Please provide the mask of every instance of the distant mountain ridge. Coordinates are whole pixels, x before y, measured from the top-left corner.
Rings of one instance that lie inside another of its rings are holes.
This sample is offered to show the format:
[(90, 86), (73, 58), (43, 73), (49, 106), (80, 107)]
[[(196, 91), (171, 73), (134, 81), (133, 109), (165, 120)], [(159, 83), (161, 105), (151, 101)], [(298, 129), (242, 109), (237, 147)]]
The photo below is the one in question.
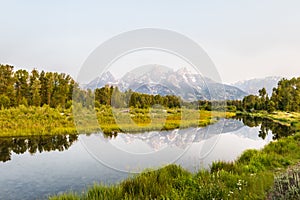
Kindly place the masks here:
[(258, 90), (263, 89), (261, 88), (265, 87), (267, 92), (269, 96), (271, 96), (273, 88), (277, 86), (277, 83), (284, 77), (276, 76), (268, 76), (270, 77), (262, 78), (258, 78), (241, 81), (239, 81), (231, 85), (237, 87), (249, 94), (259, 95), (258, 94)]
[[(117, 80), (109, 71), (102, 74), (102, 76), (97, 78), (86, 85), (85, 88), (93, 89), (102, 87), (107, 84), (109, 85), (118, 86), (120, 90), (124, 91), (130, 89), (137, 92), (156, 95), (157, 94), (164, 95), (174, 95), (179, 96), (185, 100), (189, 101), (202, 100), (231, 99), (241, 99), (248, 94), (237, 87), (216, 82), (206, 77), (202, 77), (198, 74), (194, 74), (185, 68), (174, 71), (173, 69), (167, 67), (156, 65), (147, 65), (138, 68), (127, 73), (121, 78)], [(211, 96), (212, 92), (216, 95)]]

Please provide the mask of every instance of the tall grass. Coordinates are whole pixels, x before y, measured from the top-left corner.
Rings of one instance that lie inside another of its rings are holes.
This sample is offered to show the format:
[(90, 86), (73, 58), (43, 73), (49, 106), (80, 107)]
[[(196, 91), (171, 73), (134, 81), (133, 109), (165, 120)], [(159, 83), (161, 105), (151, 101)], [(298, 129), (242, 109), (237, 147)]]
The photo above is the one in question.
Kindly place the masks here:
[(273, 189), (269, 192), (268, 199), (283, 199), (281, 200), (288, 199), (300, 199), (300, 166), (299, 164), (297, 165), (292, 167), (285, 172), (279, 174), (275, 176), (275, 181)]
[(0, 136), (17, 136), (40, 135), (48, 135), (65, 134), (69, 134), (76, 133), (76, 130), (70, 110), (66, 110), (62, 111), (60, 108), (55, 109), (48, 106), (38, 107), (26, 107), (22, 105), (16, 108), (2, 109), (0, 111)]

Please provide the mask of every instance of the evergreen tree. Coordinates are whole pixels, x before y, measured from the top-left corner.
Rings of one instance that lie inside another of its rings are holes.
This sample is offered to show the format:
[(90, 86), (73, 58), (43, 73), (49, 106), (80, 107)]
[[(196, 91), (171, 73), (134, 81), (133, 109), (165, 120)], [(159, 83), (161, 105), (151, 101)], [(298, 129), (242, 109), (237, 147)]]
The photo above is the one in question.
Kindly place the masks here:
[(25, 70), (17, 70), (14, 74), (14, 78), (15, 82), (14, 87), (15, 85), (15, 95), (16, 105), (20, 105), (22, 101), (22, 104), (27, 104), (27, 100), (29, 97), (29, 88), (28, 83), (29, 75), (27, 71)]
[[(2, 97), (6, 99), (9, 98), (10, 107), (11, 106), (13, 106), (15, 101), (14, 88), (14, 83), (15, 83), (13, 75), (13, 66), (5, 65), (0, 65), (0, 95), (4, 95)], [(7, 98), (3, 97), (6, 96)]]

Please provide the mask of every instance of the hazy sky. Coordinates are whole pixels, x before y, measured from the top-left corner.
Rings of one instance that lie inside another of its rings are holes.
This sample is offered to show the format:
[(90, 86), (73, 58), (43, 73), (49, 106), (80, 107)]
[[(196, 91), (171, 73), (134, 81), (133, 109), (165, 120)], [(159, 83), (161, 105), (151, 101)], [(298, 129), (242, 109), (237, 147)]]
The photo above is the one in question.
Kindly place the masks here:
[(172, 30), (188, 36), (202, 46), (214, 62), (224, 82), (229, 83), (245, 79), (275, 75), (290, 77), (300, 75), (300, 1), (277, 1), (273, 0), (267, 1), (262, 0), (242, 1), (180, 1), (172, 0), (157, 1), (131, 0), (121, 1), (64, 1), (58, 0), (44, 1), (36, 0), (16, 1), (12, 0), (8, 1), (0, 0), (1, 6), (0, 27), (0, 64), (11, 64), (19, 68), (31, 69), (35, 67), (41, 69), (52, 71), (66, 72), (76, 77), (82, 64), (91, 52), (99, 45), (111, 37), (123, 32), (141, 28), (159, 28)]

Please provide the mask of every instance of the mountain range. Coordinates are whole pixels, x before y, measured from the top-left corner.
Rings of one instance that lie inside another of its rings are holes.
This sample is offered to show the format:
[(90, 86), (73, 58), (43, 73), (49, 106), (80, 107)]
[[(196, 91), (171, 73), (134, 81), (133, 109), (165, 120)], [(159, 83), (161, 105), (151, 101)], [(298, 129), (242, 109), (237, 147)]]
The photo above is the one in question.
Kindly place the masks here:
[[(93, 89), (102, 87), (106, 85), (110, 85), (117, 86), (122, 92), (131, 89), (137, 92), (156, 95), (157, 94), (165, 96), (166, 95), (176, 95), (187, 101), (204, 100), (241, 99), (248, 94), (237, 87), (216, 82), (206, 77), (203, 77), (198, 74), (193, 74), (187, 68), (182, 68), (178, 70), (174, 70), (170, 68), (158, 65), (145, 65), (128, 72), (121, 78), (117, 79), (108, 71), (107, 71), (83, 87)], [(213, 95), (211, 95), (213, 91)]]
[[(156, 95), (157, 94), (165, 96), (166, 95), (176, 95), (187, 101), (204, 100), (219, 100), (226, 99), (231, 100), (236, 99), (240, 99), (249, 94), (257, 95), (259, 89), (265, 87), (270, 97), (275, 86), (276, 88), (278, 81), (283, 78), (274, 76), (258, 79), (259, 78), (241, 81), (240, 81), (230, 85), (216, 82), (206, 77), (203, 77), (198, 74), (193, 74), (188, 69), (183, 68), (176, 70), (160, 65), (145, 65), (128, 72), (118, 80), (108, 70), (104, 73), (84, 86), (84, 88), (94, 89), (109, 85), (117, 86), (122, 92), (130, 89), (137, 92)], [(213, 91), (213, 97), (211, 95)]]
[(277, 83), (284, 77), (274, 76), (268, 76), (270, 77), (260, 78), (251, 79), (249, 80), (239, 81), (231, 85), (237, 87), (249, 94), (259, 95), (258, 94), (258, 90), (263, 89), (261, 88), (265, 87), (267, 92), (269, 96), (271, 96), (273, 88), (277, 86)]

